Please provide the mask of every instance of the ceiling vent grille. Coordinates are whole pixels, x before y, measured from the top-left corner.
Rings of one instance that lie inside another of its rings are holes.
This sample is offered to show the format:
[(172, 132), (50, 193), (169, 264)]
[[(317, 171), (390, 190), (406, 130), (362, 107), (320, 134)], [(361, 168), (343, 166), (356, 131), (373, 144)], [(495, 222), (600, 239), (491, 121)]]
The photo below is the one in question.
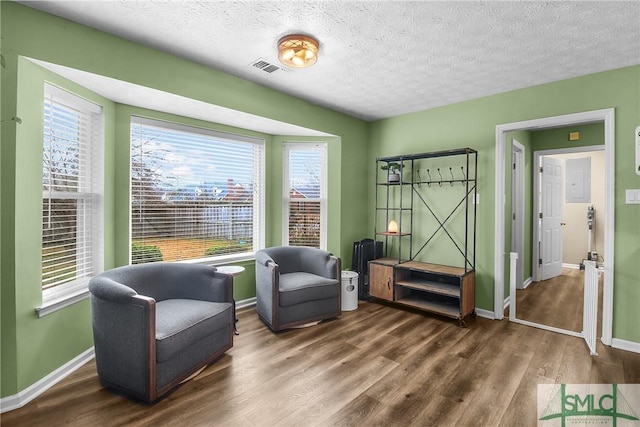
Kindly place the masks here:
[(263, 71), (271, 74), (277, 71), (287, 71), (287, 70), (271, 63), (261, 58), (259, 58), (251, 63), (251, 67), (252, 66)]

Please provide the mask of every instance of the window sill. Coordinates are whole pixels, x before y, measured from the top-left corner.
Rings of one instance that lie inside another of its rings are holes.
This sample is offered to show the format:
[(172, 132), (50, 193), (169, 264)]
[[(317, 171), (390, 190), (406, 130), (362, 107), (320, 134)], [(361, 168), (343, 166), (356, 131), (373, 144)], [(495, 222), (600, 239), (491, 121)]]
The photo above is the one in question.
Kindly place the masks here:
[(178, 261), (181, 262), (199, 264), (209, 265), (214, 267), (231, 264), (238, 262), (247, 261), (251, 261), (255, 259), (255, 252), (247, 252), (249, 253), (236, 254), (220, 256), (209, 258), (204, 258), (192, 260)]
[(35, 308), (36, 313), (39, 319), (40, 318), (72, 305), (89, 297), (89, 291), (85, 286), (84, 288), (74, 292), (63, 295), (57, 298), (48, 300), (40, 306)]

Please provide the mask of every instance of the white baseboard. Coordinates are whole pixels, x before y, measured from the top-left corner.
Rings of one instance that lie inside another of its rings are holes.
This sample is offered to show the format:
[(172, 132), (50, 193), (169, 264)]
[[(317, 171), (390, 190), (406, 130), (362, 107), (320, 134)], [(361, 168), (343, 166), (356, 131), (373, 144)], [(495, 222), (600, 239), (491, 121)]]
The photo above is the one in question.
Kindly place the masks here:
[(253, 297), (239, 301), (236, 302), (236, 309), (240, 309), (247, 308), (255, 307), (257, 301), (256, 297)]
[[(95, 352), (93, 346), (73, 359), (30, 386), (14, 395), (0, 398), (0, 414), (6, 412), (22, 407), (40, 395), (70, 374), (95, 357)], [(236, 308), (238, 309), (255, 307), (256, 303), (256, 296), (236, 302)]]
[[(518, 290), (523, 290), (533, 283), (532, 279), (533, 278), (529, 277), (524, 281), (522, 289), (516, 289)], [(503, 306), (503, 310), (505, 310), (510, 306), (510, 302), (511, 296), (509, 295), (504, 299)]]
[(475, 309), (477, 316), (490, 319), (495, 319), (494, 312), (492, 311), (491, 311), (478, 308)]
[(25, 405), (52, 387), (60, 381), (75, 371), (89, 361), (95, 357), (95, 352), (93, 346), (87, 350), (38, 381), (25, 389), (14, 395), (5, 397), (0, 399), (0, 413), (6, 412), (23, 407)]
[(640, 353), (640, 343), (625, 340), (614, 338), (613, 337), (611, 344), (612, 347), (618, 349), (624, 350), (637, 353)]

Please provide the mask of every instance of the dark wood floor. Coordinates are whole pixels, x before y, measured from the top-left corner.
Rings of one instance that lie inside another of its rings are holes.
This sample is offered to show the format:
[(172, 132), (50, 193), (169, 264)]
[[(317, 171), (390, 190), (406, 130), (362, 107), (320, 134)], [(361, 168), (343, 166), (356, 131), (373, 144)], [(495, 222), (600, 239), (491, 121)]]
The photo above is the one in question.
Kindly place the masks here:
[(503, 320), (471, 319), (465, 328), (458, 327), (457, 322), (380, 304), (361, 302), (358, 310), (344, 313), (341, 318), (312, 327), (273, 334), (261, 323), (252, 309), (239, 313), (241, 335), (236, 338), (234, 348), (194, 379), (182, 385), (167, 397), (153, 405), (138, 403), (104, 389), (99, 384), (92, 361), (22, 408), (2, 415), (2, 426), (159, 426), (307, 426), (316, 425), (373, 426), (408, 425), (429, 426), (536, 426), (536, 386), (541, 383), (640, 383), (640, 355), (598, 345), (599, 357), (592, 358), (581, 339), (528, 327)]
[[(576, 332), (582, 332), (584, 295), (584, 270), (563, 268), (562, 275), (548, 280), (531, 283), (525, 290), (517, 290), (516, 318), (555, 327)], [(602, 291), (603, 279), (601, 275), (599, 282), (598, 327), (598, 336), (601, 336), (600, 330), (602, 311)]]

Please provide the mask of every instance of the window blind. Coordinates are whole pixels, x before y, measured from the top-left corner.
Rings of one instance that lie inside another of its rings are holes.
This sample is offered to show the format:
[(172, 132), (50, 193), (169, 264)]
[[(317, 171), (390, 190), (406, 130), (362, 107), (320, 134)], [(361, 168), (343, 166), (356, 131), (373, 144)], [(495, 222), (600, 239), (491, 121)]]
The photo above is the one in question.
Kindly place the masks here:
[(131, 125), (131, 236), (132, 242), (131, 263), (189, 260), (249, 253), (263, 246), (264, 152), (264, 141), (258, 139), (143, 118), (133, 117)]
[(102, 270), (102, 216), (100, 206), (102, 188), (101, 107), (58, 88), (47, 84), (45, 88), (43, 138), (43, 199), (42, 222), (42, 289), (47, 291), (65, 284), (80, 281), (84, 283), (95, 273)]
[(286, 143), (284, 147), (285, 183), (284, 193), (284, 211), (283, 243), (290, 245), (307, 246), (326, 249), (326, 143)]

